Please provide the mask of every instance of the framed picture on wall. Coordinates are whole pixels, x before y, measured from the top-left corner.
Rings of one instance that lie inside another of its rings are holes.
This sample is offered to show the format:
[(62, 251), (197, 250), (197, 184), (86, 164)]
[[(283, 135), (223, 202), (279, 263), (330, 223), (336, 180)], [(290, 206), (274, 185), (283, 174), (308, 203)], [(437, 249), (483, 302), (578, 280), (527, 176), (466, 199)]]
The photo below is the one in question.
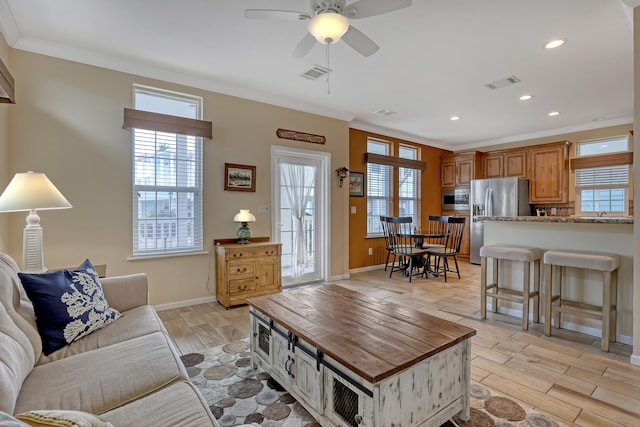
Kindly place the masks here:
[(225, 181), (224, 190), (229, 191), (239, 191), (256, 192), (256, 166), (245, 165), (225, 163)]
[(360, 197), (364, 196), (364, 173), (354, 172), (349, 172), (349, 195), (352, 196)]

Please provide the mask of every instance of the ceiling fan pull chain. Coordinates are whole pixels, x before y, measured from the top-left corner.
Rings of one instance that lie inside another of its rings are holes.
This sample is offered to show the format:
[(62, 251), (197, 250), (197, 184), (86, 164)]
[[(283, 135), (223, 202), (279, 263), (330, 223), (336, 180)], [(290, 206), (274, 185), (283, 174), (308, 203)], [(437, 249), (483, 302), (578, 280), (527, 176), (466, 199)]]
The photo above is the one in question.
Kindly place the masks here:
[(331, 44), (329, 40), (326, 40), (326, 66), (327, 72), (326, 76), (327, 88), (327, 94), (330, 94), (330, 57), (329, 53), (330, 45)]

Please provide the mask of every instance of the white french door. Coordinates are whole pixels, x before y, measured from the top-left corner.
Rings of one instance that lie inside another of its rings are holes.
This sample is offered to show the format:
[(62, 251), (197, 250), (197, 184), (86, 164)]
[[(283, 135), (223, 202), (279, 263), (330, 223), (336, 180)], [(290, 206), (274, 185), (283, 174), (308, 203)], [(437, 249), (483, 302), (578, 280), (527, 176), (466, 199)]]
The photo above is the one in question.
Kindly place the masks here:
[(297, 285), (326, 279), (328, 274), (327, 264), (328, 232), (328, 201), (330, 154), (315, 151), (276, 146), (272, 146), (272, 225), (274, 239), (282, 243), (282, 281), (284, 287)]

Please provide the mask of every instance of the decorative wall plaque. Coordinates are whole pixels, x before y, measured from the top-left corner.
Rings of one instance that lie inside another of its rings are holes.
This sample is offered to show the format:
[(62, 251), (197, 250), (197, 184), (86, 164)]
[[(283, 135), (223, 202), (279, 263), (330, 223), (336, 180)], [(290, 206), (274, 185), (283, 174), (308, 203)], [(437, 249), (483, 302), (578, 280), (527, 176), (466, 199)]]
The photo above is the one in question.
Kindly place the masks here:
[(282, 129), (277, 129), (276, 135), (280, 138), (306, 142), (318, 144), (325, 144), (326, 138), (321, 135), (317, 135), (290, 130)]

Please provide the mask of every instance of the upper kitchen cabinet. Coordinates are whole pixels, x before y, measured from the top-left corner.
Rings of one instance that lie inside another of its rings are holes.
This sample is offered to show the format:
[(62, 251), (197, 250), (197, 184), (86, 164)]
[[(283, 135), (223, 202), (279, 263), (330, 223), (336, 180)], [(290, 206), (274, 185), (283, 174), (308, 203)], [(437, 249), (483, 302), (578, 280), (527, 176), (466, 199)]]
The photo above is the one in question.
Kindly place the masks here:
[(539, 203), (563, 203), (567, 201), (568, 171), (567, 163), (568, 159), (569, 142), (563, 141), (560, 142), (529, 147), (529, 156), (531, 164), (529, 177), (530, 183), (530, 201), (532, 204)]
[(488, 152), (483, 156), (483, 161), (484, 177), (487, 178), (513, 177), (528, 178), (527, 160), (528, 156), (528, 149), (514, 149), (512, 150), (504, 150)]
[(442, 188), (449, 188), (469, 186), (472, 179), (481, 178), (481, 170), (482, 164), (479, 152), (468, 152), (466, 153), (459, 153), (443, 156), (441, 166), (441, 184)]

